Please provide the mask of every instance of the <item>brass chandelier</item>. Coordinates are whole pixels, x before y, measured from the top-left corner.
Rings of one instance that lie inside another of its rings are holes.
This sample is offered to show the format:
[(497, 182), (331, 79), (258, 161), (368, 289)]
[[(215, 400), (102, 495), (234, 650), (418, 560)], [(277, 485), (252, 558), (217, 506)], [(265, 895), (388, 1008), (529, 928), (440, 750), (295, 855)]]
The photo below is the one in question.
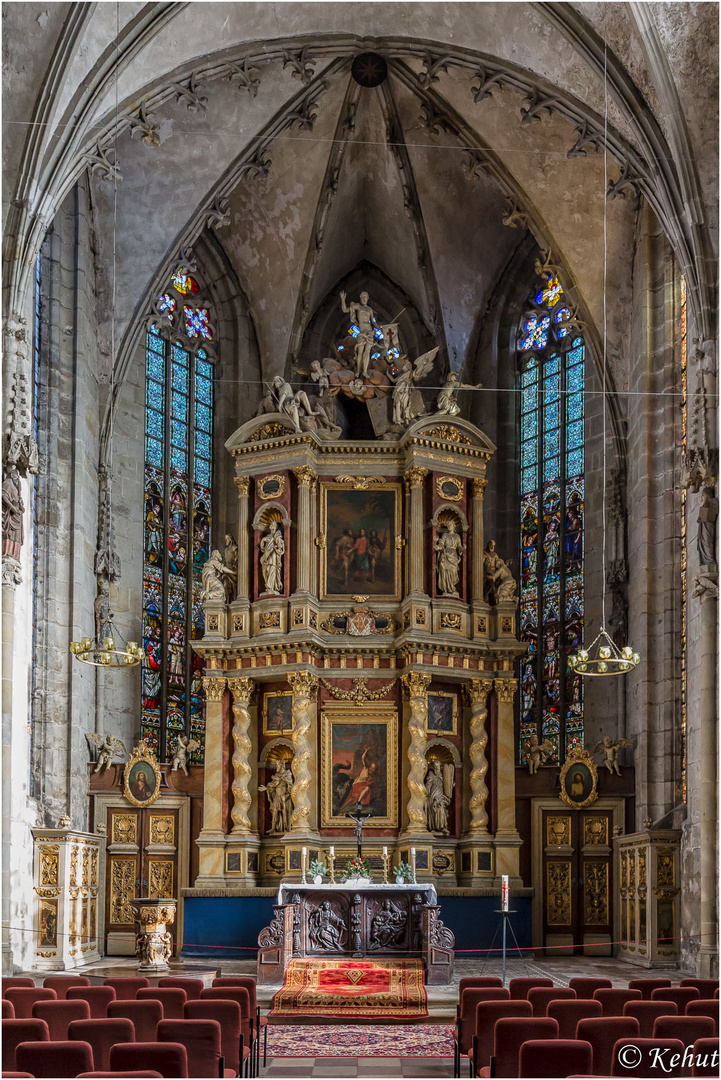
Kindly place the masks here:
[[(144, 650), (134, 641), (128, 641), (125, 646), (118, 647), (115, 636), (108, 632), (101, 640), (94, 641), (88, 637), (70, 643), (70, 651), (79, 662), (99, 667), (116, 668), (130, 667), (138, 665), (144, 657)], [(109, 622), (106, 626), (108, 630), (118, 632)]]

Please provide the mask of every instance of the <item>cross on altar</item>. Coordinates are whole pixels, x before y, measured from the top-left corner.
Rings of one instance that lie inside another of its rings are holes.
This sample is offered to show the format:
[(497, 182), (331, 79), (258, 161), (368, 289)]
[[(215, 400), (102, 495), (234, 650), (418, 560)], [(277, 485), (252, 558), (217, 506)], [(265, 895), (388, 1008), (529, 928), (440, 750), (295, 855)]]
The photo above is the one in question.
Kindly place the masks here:
[(353, 813), (349, 811), (345, 814), (356, 821), (356, 827), (355, 829), (357, 841), (357, 855), (359, 859), (362, 858), (362, 828), (364, 820), (372, 816), (370, 811), (364, 814), (362, 810), (360, 799), (357, 803), (356, 809)]

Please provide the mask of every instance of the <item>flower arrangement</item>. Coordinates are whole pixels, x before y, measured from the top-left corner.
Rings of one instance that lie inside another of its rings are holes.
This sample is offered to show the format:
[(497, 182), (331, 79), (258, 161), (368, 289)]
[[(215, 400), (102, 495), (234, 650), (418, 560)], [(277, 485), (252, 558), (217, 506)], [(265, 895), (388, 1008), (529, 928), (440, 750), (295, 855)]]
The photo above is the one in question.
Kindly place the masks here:
[(370, 880), (371, 876), (371, 869), (369, 861), (356, 856), (346, 864), (342, 879), (344, 881), (351, 879), (366, 878)]
[(413, 872), (410, 864), (400, 860), (398, 865), (392, 869), (397, 879), (401, 879), (407, 882), (413, 882)]
[(310, 862), (309, 867), (309, 873), (312, 878), (321, 877), (326, 873), (326, 868), (325, 864), (316, 859)]

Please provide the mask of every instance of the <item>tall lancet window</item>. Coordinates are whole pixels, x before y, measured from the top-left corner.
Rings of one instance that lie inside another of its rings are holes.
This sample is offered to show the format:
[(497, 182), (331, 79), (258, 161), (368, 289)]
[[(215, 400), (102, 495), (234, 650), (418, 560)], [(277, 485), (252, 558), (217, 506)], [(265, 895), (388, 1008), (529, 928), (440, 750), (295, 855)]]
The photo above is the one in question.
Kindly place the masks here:
[(547, 274), (530, 300), (517, 341), (520, 372), (520, 517), (522, 578), (521, 589), (521, 635), (530, 648), (522, 663), (520, 706), (519, 763), (527, 761), (527, 745), (532, 735), (550, 744), (548, 764), (561, 764), (572, 747), (584, 744), (582, 677), (571, 672), (565, 658), (582, 643), (584, 611), (584, 344), (573, 324), (557, 277)]
[(197, 743), (190, 755), (191, 762), (201, 764), (204, 759), (205, 706), (202, 691), (202, 659), (193, 652), (192, 642), (203, 636), (202, 568), (210, 553), (211, 514), (213, 405), (213, 332), (209, 308), (205, 304), (198, 284), (187, 269), (180, 267), (155, 305), (156, 319), (146, 331), (144, 563), (143, 570), (143, 635), (146, 658), (143, 664), (141, 736), (163, 760), (169, 759), (176, 736), (184, 734)]

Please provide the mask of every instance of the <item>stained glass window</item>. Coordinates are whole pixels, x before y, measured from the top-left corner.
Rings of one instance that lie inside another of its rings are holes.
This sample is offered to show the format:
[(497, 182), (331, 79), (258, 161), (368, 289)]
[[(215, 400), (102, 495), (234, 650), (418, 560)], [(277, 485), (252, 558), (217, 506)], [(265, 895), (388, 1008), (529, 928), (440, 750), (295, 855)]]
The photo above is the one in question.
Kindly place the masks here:
[[(206, 350), (179, 334), (167, 340), (153, 324), (146, 335), (145, 488), (143, 602), (143, 635), (146, 658), (143, 664), (141, 736), (164, 761), (168, 759), (175, 736), (185, 732), (200, 745), (191, 755), (192, 763), (204, 762), (204, 700), (201, 692), (203, 661), (192, 649), (192, 642), (202, 637), (204, 628), (201, 598), (202, 568), (210, 553), (213, 410), (213, 366)], [(181, 270), (173, 278), (171, 284), (180, 293), (198, 290), (195, 281)], [(212, 338), (207, 309), (203, 309), (208, 338)], [(177, 305), (173, 296), (174, 304), (163, 309), (172, 313)]]
[(520, 443), (521, 635), (530, 650), (522, 662), (518, 761), (522, 764), (527, 760), (527, 744), (532, 735), (550, 744), (549, 764), (560, 765), (574, 746), (584, 746), (582, 677), (570, 670), (566, 657), (581, 645), (584, 613), (583, 544), (584, 500), (584, 342), (572, 325), (570, 308), (556, 308), (564, 292), (555, 276), (548, 276), (544, 285), (534, 291), (517, 339), (520, 358)]

